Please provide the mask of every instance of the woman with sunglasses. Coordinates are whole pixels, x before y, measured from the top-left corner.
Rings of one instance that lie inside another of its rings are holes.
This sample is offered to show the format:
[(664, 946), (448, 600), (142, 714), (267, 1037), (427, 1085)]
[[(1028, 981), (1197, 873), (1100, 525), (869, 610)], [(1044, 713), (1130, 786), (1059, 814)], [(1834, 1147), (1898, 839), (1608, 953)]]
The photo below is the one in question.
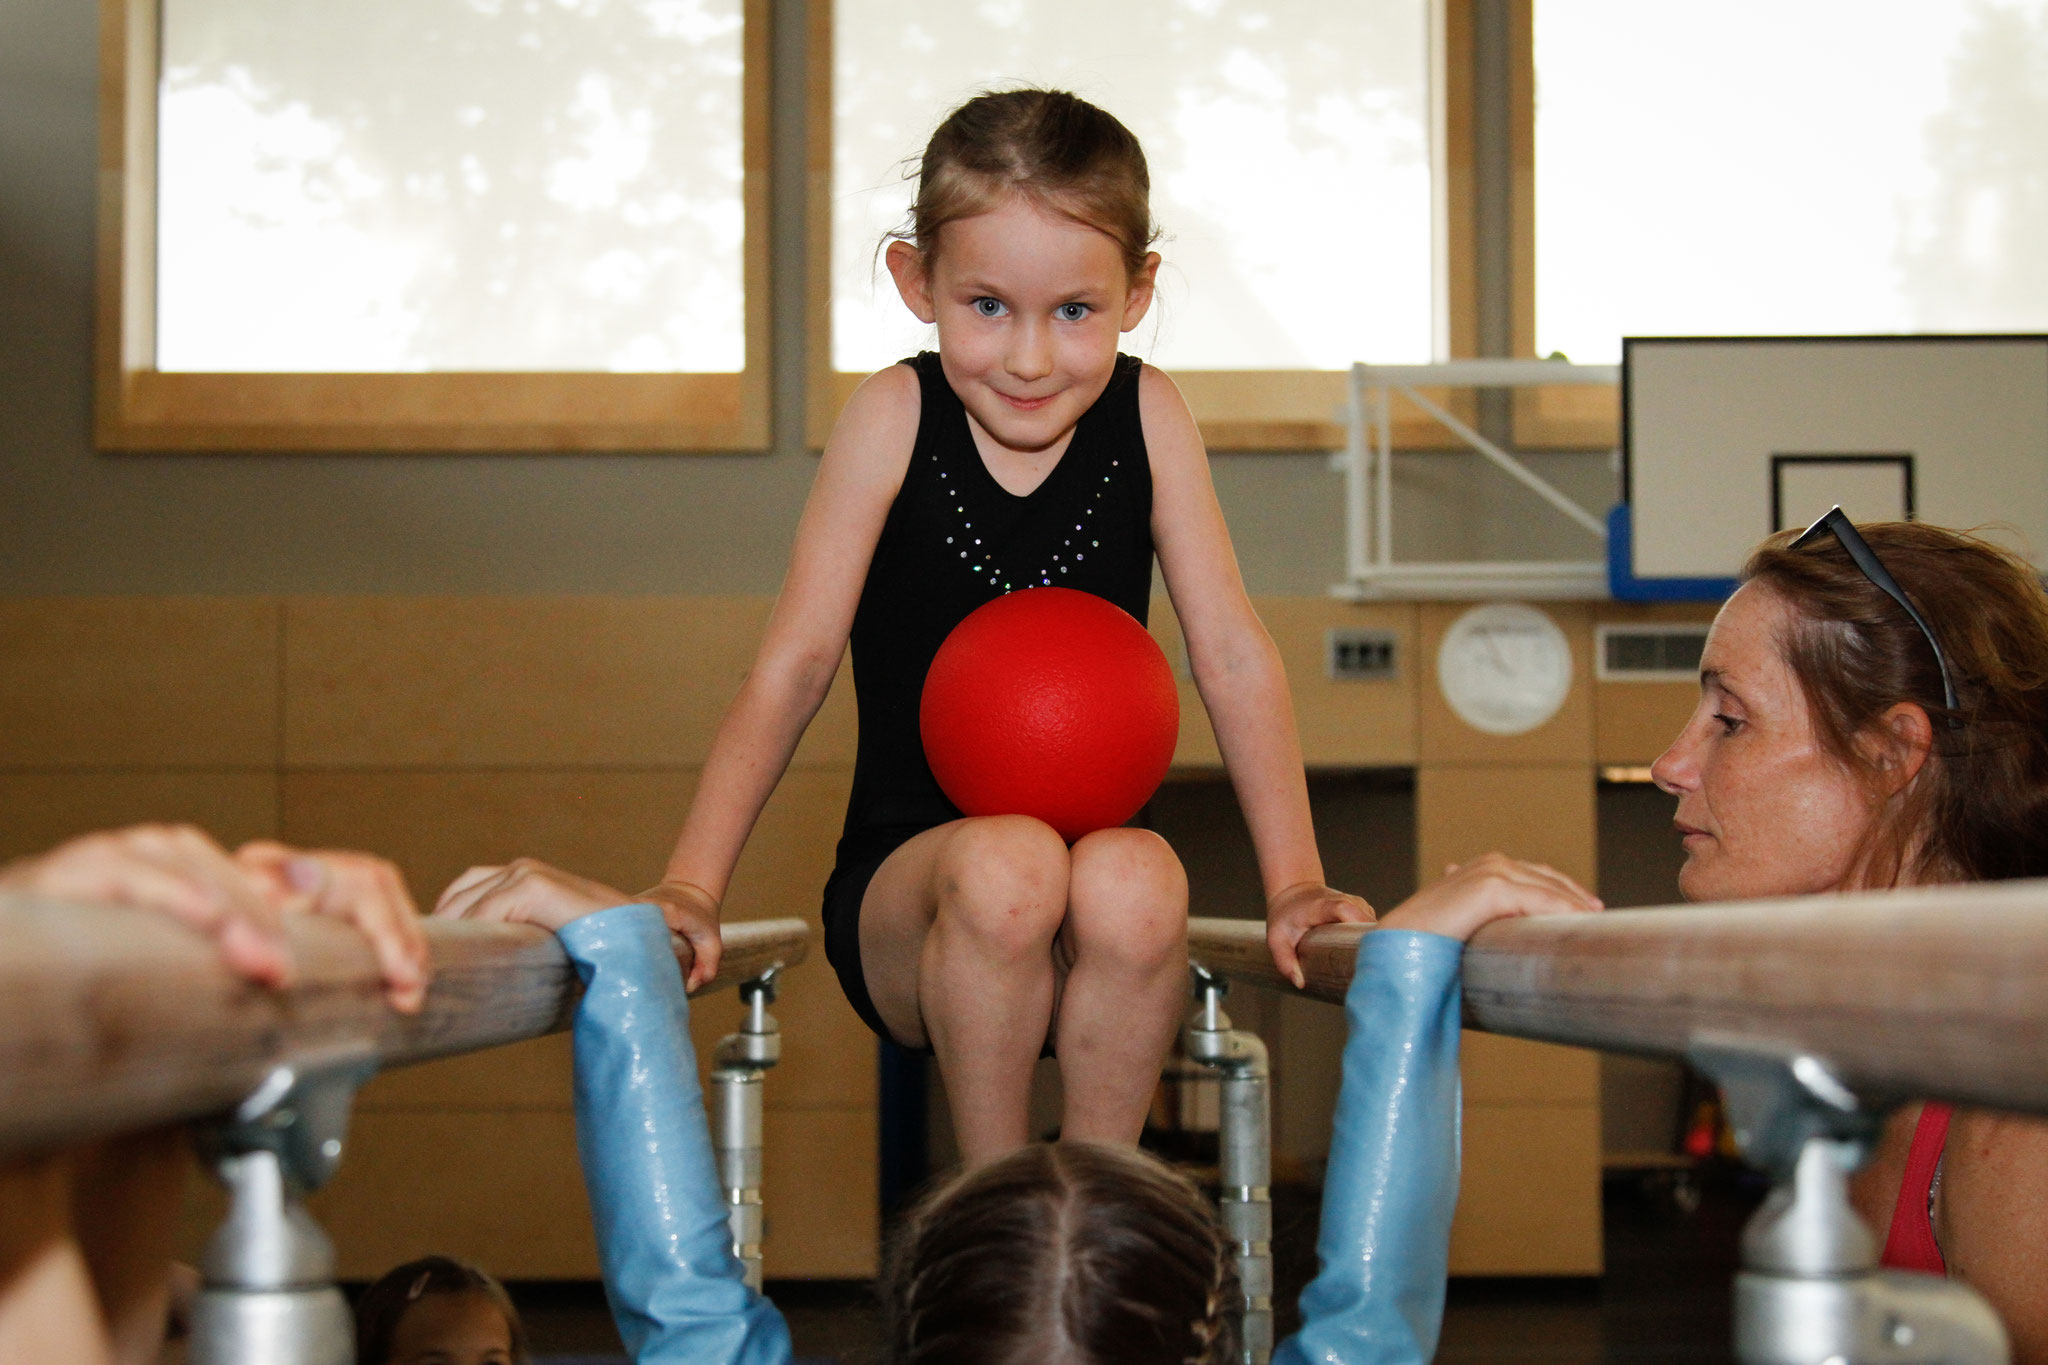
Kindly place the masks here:
[[(1973, 536), (1910, 522), (1853, 526), (1838, 508), (1797, 538), (1783, 533), (1760, 545), (1714, 624), (1702, 658), (1701, 701), (1682, 732), (1652, 768), (1660, 788), (1678, 797), (1676, 824), (1687, 854), (1679, 885), (1688, 900), (1725, 900), (2048, 875), (2048, 599), (2034, 570), (2018, 557)], [(1973, 1283), (2006, 1321), (2017, 1363), (2048, 1362), (2048, 1124), (1931, 1103), (1901, 1110), (1853, 1187), (1857, 1208), (1885, 1243), (1884, 1264), (1945, 1274)]]

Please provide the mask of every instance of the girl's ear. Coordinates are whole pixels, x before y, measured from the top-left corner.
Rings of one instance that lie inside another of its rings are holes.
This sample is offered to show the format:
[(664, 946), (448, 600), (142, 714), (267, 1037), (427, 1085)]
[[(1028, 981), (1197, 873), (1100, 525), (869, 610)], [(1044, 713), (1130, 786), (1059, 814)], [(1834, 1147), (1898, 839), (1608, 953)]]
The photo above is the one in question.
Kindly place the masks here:
[(1889, 708), (1869, 733), (1867, 740), (1879, 769), (1881, 784), (1887, 795), (1894, 795), (1908, 787), (1925, 765), (1932, 748), (1933, 729), (1926, 711), (1914, 702), (1900, 702)]
[(1158, 252), (1150, 252), (1140, 269), (1131, 277), (1120, 330), (1127, 332), (1136, 327), (1146, 314), (1153, 299), (1157, 273), (1162, 260)]
[(935, 322), (936, 313), (923, 254), (910, 242), (895, 240), (890, 243), (885, 253), (885, 260), (903, 302), (922, 323), (931, 324)]

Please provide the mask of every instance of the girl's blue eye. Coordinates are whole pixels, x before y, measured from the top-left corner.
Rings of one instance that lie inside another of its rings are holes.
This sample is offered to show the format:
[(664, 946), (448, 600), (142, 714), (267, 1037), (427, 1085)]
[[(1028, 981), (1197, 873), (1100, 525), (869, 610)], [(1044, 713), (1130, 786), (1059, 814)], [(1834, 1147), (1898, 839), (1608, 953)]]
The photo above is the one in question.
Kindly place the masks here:
[(1071, 302), (1060, 305), (1056, 310), (1056, 315), (1060, 320), (1070, 322), (1078, 322), (1087, 316), (1090, 311), (1089, 306), (1083, 303)]
[(979, 315), (988, 318), (994, 318), (1002, 316), (1007, 312), (1007, 308), (1001, 301), (991, 297), (984, 296), (974, 299), (972, 305)]

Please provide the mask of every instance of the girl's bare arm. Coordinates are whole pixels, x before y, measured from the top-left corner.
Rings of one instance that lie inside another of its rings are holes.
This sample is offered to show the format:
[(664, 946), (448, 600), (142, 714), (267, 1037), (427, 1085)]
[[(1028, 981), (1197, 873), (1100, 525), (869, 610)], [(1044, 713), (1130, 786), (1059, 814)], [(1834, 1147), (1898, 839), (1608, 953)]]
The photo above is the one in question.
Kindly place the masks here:
[(662, 906), (671, 927), (687, 937), (695, 955), (688, 983), (693, 987), (715, 974), (719, 957), (718, 910), (744, 843), (808, 724), (826, 696), (844, 653), (872, 553), (907, 466), (919, 419), (918, 378), (907, 366), (892, 366), (867, 379), (850, 399), (828, 440), (797, 531), (790, 563), (755, 660), (714, 736), (685, 824), (660, 884), (645, 894)]
[(1179, 392), (1165, 375), (1148, 366), (1141, 379), (1140, 408), (1153, 478), (1153, 533), (1161, 567), (1186, 639), (1193, 672), (1254, 843), (1268, 905), (1269, 945), (1282, 972), (1298, 978), (1295, 943), (1315, 923), (1371, 918), (1363, 900), (1328, 889), (1315, 841), (1300, 747), (1287, 683), (1277, 650), (1246, 595), (1195, 422)]

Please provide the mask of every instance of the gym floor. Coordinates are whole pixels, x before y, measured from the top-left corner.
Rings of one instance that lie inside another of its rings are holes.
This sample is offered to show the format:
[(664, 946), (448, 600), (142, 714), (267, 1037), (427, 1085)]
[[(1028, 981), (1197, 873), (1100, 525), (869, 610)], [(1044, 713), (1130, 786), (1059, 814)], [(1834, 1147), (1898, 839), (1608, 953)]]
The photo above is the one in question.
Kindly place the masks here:
[[(1438, 1365), (1605, 1365), (1649, 1361), (1723, 1365), (1731, 1360), (1729, 1305), (1740, 1227), (1763, 1192), (1752, 1177), (1733, 1169), (1713, 1171), (1697, 1183), (1697, 1207), (1682, 1207), (1667, 1180), (1611, 1176), (1604, 1191), (1606, 1274), (1599, 1279), (1460, 1279), (1451, 1284)], [(768, 1287), (790, 1323), (800, 1361), (868, 1365), (881, 1359), (872, 1286), (864, 1282), (780, 1282)], [(596, 1284), (551, 1282), (512, 1285), (539, 1358), (554, 1365), (618, 1362), (619, 1342)], [(1308, 1190), (1275, 1190), (1277, 1274), (1282, 1334), (1294, 1327), (1293, 1304), (1312, 1272), (1317, 1200)]]

